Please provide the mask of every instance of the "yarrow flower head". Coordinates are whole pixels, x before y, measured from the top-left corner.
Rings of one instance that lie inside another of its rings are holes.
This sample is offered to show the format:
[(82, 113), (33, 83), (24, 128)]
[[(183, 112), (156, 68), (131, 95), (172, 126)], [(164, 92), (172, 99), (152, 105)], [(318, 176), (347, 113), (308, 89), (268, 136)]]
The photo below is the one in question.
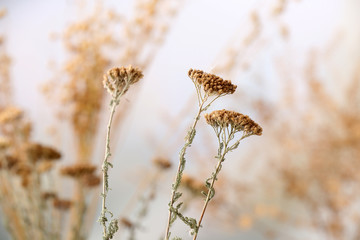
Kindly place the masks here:
[(252, 120), (249, 116), (236, 112), (223, 109), (224, 110), (218, 110), (214, 111), (209, 114), (205, 114), (205, 118), (208, 124), (215, 128), (221, 127), (222, 128), (226, 128), (230, 126), (236, 131), (242, 131), (247, 135), (262, 135), (262, 127)]
[(105, 75), (104, 73), (103, 82), (104, 88), (106, 88), (109, 93), (110, 93), (113, 99), (117, 99), (121, 94), (126, 92), (129, 88), (129, 86), (137, 82), (143, 77), (143, 73), (142, 72), (139, 68), (135, 67), (135, 68), (130, 65), (127, 67), (113, 68), (109, 70)]
[(60, 170), (61, 175), (68, 176), (68, 177), (77, 178), (89, 175), (93, 175), (96, 170), (96, 166), (88, 163), (77, 163), (72, 165), (64, 167)]
[(230, 80), (225, 80), (220, 77), (216, 75), (207, 73), (200, 70), (191, 69), (188, 71), (188, 75), (192, 80), (197, 87), (202, 87), (204, 92), (209, 95), (222, 95), (233, 94), (235, 91), (237, 87), (236, 85), (232, 84)]
[(2, 124), (6, 124), (19, 119), (23, 116), (23, 111), (15, 107), (10, 106), (0, 111), (0, 123)]
[(25, 150), (28, 155), (29, 159), (34, 162), (41, 160), (50, 161), (52, 161), (57, 160), (61, 158), (61, 153), (59, 152), (55, 149), (51, 147), (36, 143), (30, 143), (26, 145), (25, 146)]

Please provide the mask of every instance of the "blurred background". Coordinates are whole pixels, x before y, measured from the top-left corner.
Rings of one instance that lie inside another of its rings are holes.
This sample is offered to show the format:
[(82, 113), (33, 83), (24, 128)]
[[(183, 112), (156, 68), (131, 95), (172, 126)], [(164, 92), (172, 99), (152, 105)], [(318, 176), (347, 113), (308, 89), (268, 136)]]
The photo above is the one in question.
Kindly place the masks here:
[[(251, 0), (247, 1), (181, 0), (145, 0), (49, 1), (1, 0), (0, 5), (0, 111), (1, 137), (15, 139), (16, 147), (8, 149), (5, 155), (20, 158), (23, 144), (38, 143), (54, 147), (63, 156), (41, 175), (41, 191), (51, 190), (72, 203), (71, 209), (61, 209), (53, 215), (53, 210), (45, 207), (43, 219), (56, 219), (54, 228), (61, 232), (59, 239), (101, 239), (102, 230), (97, 220), (100, 213), (100, 189), (96, 185), (85, 189), (82, 181), (67, 176), (62, 169), (81, 163), (96, 166), (95, 175), (100, 177), (110, 100), (102, 86), (102, 76), (110, 67), (133, 65), (143, 69), (144, 78), (130, 89), (121, 102), (117, 110), (112, 136), (112, 160), (114, 167), (110, 172), (109, 208), (121, 221), (120, 231), (113, 239), (160, 239), (165, 229), (171, 186), (184, 138), (197, 110), (196, 90), (187, 75), (189, 68), (200, 69), (218, 75), (238, 85), (236, 92), (215, 102), (208, 111), (225, 108), (248, 115), (263, 127), (263, 135), (250, 137), (242, 142), (237, 150), (228, 155), (215, 187), (216, 195), (210, 205), (198, 239), (247, 239), (256, 240), (273, 239), (360, 240), (360, 190), (360, 14), (360, 2), (356, 0)], [(195, 139), (187, 154), (186, 176), (192, 184), (183, 185), (184, 212), (188, 216), (199, 217), (203, 200), (197, 188), (210, 176), (216, 164), (217, 141), (212, 129), (201, 118)], [(28, 239), (14, 233), (6, 234), (6, 226), (21, 209), (16, 210), (25, 200), (20, 196), (28, 191), (17, 175), (2, 167), (1, 207), (3, 219), (0, 230), (0, 239)], [(173, 236), (191, 239), (188, 228), (180, 221), (173, 226)], [(156, 163), (156, 158), (172, 162), (171, 169), (160, 168)], [(14, 122), (8, 120), (9, 111), (22, 116)], [(31, 125), (31, 131), (18, 137), (18, 131), (25, 131), (25, 126)], [(72, 234), (74, 226), (78, 226), (79, 236)], [(7, 206), (14, 200), (15, 206)]]

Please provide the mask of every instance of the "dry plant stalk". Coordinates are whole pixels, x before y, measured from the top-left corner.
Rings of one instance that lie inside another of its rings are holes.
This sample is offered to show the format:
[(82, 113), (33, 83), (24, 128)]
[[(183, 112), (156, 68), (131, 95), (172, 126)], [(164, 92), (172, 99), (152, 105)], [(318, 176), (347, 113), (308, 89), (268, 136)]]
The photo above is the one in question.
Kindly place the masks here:
[[(247, 116), (240, 113), (235, 112), (226, 110), (218, 110), (204, 116), (208, 124), (213, 127), (214, 130), (219, 143), (218, 154), (216, 157), (218, 161), (215, 172), (213, 172), (211, 177), (206, 180), (206, 186), (208, 189), (206, 196), (205, 202), (196, 228), (195, 229), (193, 240), (197, 238), (199, 229), (207, 207), (210, 200), (215, 196), (215, 192), (214, 185), (218, 175), (222, 167), (222, 163), (225, 161), (225, 157), (227, 153), (234, 150), (238, 147), (241, 140), (252, 135), (262, 135), (262, 129), (260, 126)], [(235, 136), (237, 132), (243, 132), (242, 136), (237, 140), (234, 140)], [(233, 140), (236, 142), (231, 144), (232, 140)]]
[(172, 191), (169, 206), (169, 214), (164, 239), (168, 240), (171, 234), (170, 229), (172, 224), (176, 219), (178, 217), (193, 230), (197, 227), (196, 220), (191, 218), (184, 217), (179, 211), (182, 203), (177, 204), (174, 208), (174, 204), (181, 198), (182, 193), (178, 191), (186, 162), (185, 156), (187, 148), (190, 147), (196, 134), (196, 126), (200, 118), (201, 113), (207, 110), (212, 103), (219, 97), (234, 93), (236, 89), (236, 85), (233, 85), (230, 80), (225, 80), (213, 74), (206, 73), (200, 70), (189, 69), (188, 75), (195, 85), (198, 99), (198, 111), (185, 139), (185, 143), (179, 154), (179, 163), (175, 179), (172, 185)]
[(110, 213), (111, 219), (113, 215), (107, 208), (106, 205), (106, 199), (109, 189), (109, 185), (108, 181), (109, 177), (108, 173), (109, 167), (114, 167), (108, 160), (111, 155), (110, 146), (110, 138), (111, 126), (113, 119), (114, 114), (117, 106), (120, 102), (120, 98), (126, 93), (131, 85), (139, 81), (143, 76), (142, 72), (139, 68), (135, 68), (131, 66), (127, 66), (129, 67), (114, 68), (108, 71), (104, 76), (103, 84), (111, 96), (110, 107), (111, 108), (110, 113), (109, 121), (107, 126), (106, 143), (104, 160), (102, 166), (103, 177), (102, 200), (102, 204), (101, 213), (99, 221), (103, 227), (103, 239), (105, 240), (112, 239), (114, 235), (118, 229), (118, 220), (113, 218), (107, 227), (107, 223), (108, 220), (106, 215)]

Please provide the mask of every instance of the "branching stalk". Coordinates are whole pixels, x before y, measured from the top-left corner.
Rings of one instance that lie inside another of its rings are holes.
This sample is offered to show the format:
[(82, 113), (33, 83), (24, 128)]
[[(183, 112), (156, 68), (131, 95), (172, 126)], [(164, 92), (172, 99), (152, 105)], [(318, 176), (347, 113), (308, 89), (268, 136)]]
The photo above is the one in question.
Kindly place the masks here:
[(169, 233), (171, 225), (171, 221), (173, 212), (172, 209), (175, 201), (175, 197), (176, 193), (181, 181), (182, 174), (184, 170), (186, 161), (185, 158), (186, 151), (187, 149), (191, 144), (193, 140), (195, 133), (195, 129), (198, 122), (200, 118), (200, 114), (204, 111), (203, 106), (206, 100), (206, 98), (199, 102), (199, 108), (197, 114), (191, 127), (186, 137), (186, 141), (183, 147), (180, 152), (179, 159), (179, 163), (174, 183), (172, 185), (172, 190), (171, 199), (169, 203), (169, 212), (167, 225), (165, 235), (165, 240), (169, 240)]

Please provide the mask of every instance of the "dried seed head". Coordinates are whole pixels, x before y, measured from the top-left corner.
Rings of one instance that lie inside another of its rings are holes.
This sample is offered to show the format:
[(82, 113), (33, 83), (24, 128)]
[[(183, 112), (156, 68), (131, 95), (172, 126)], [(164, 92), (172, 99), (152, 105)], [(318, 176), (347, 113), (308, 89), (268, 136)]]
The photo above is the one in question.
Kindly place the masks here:
[(67, 210), (71, 207), (72, 203), (70, 200), (61, 199), (57, 198), (56, 197), (53, 201), (53, 205), (56, 209), (63, 210)]
[(98, 176), (92, 174), (90, 175), (85, 175), (83, 180), (85, 185), (88, 187), (94, 187), (98, 186), (101, 182), (101, 178)]
[(135, 67), (135, 68), (130, 65), (130, 66), (126, 67), (114, 68), (110, 69), (103, 77), (103, 84), (104, 86), (112, 96), (115, 100), (118, 97), (121, 92), (126, 92), (131, 84), (133, 84), (137, 82), (143, 77), (143, 73), (142, 72), (139, 68)]
[(12, 169), (20, 162), (18, 158), (8, 155), (6, 155), (3, 162), (0, 162), (0, 168), (4, 168), (10, 170)]
[(128, 219), (124, 217), (120, 219), (120, 224), (124, 226), (125, 226), (125, 227), (130, 229), (134, 227), (134, 224)]
[(171, 168), (172, 164), (171, 163), (167, 158), (157, 157), (152, 160), (153, 164), (161, 169), (165, 170)]
[(39, 144), (35, 143), (30, 143), (25, 146), (26, 153), (27, 153), (30, 160), (34, 162), (41, 160), (50, 161), (57, 160), (61, 158), (61, 154), (56, 150), (53, 148)]
[(188, 76), (192, 79), (194, 83), (199, 85), (203, 87), (203, 89), (207, 94), (212, 95), (220, 95), (233, 94), (235, 91), (237, 87), (236, 85), (232, 84), (230, 80), (224, 80), (220, 77), (216, 75), (203, 72), (202, 70), (198, 70), (190, 69), (188, 72)]
[(88, 163), (76, 163), (76, 164), (65, 167), (63, 167), (60, 171), (61, 174), (65, 176), (76, 178), (85, 177), (83, 176), (95, 174), (94, 173), (96, 169), (96, 166), (92, 165)]
[(6, 138), (0, 136), (0, 151), (6, 150), (10, 145), (10, 141)]
[(9, 123), (13, 121), (15, 121), (19, 119), (23, 116), (23, 111), (15, 107), (8, 107), (4, 109), (0, 112), (0, 123), (3, 124)]
[(255, 135), (259, 135), (259, 137), (262, 133), (262, 128), (248, 116), (243, 114), (232, 111), (224, 110), (225, 109), (221, 110), (218, 110), (214, 111), (209, 114), (205, 114), (205, 118), (208, 124), (212, 126), (213, 127), (226, 127), (230, 126), (234, 128), (235, 131), (242, 131), (246, 133), (246, 134)]
[(51, 199), (55, 199), (57, 198), (57, 194), (54, 192), (43, 192), (42, 194), (42, 198), (45, 200)]
[(191, 191), (192, 193), (199, 194), (203, 191), (203, 192), (207, 192), (208, 190), (204, 184), (200, 181), (188, 175), (184, 174), (182, 177), (181, 181), (181, 185)]

